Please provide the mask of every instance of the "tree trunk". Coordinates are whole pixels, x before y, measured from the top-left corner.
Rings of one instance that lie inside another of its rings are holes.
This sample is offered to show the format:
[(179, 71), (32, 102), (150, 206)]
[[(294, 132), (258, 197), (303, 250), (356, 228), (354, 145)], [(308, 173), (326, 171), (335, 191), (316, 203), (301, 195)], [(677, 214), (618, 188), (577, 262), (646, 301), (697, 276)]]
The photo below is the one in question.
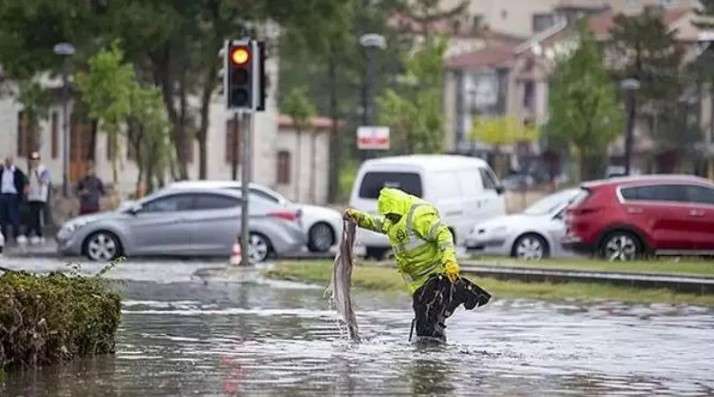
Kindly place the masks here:
[(316, 156), (317, 158), (316, 148), (317, 132), (312, 130), (311, 137), (311, 155), (310, 178), (310, 189), (311, 203), (313, 204), (317, 203), (316, 190), (316, 173), (317, 169), (316, 164)]
[(339, 187), (339, 181), (340, 163), (342, 144), (341, 136), (338, 132), (338, 113), (337, 90), (336, 57), (334, 49), (331, 46), (331, 53), (328, 60), (328, 76), (329, 98), (329, 112), (331, 120), (331, 131), (329, 139), (329, 149), (330, 153), (329, 157), (328, 194), (328, 201), (334, 203), (337, 199)]
[(218, 58), (214, 57), (207, 68), (201, 96), (200, 123), (196, 136), (199, 146), (199, 179), (207, 179), (207, 134), (209, 126), (209, 114), (212, 94), (215, 88), (215, 79), (217, 72), (218, 64)]
[(163, 102), (164, 102), (169, 120), (172, 126), (170, 134), (171, 142), (173, 143), (176, 155), (176, 162), (171, 164), (172, 176), (175, 179), (187, 179), (187, 171), (184, 151), (186, 130), (184, 124), (185, 97), (181, 99), (181, 112), (177, 109), (174, 94), (175, 81), (171, 66), (171, 51), (167, 44), (161, 52), (152, 58), (153, 68), (154, 80), (161, 90)]

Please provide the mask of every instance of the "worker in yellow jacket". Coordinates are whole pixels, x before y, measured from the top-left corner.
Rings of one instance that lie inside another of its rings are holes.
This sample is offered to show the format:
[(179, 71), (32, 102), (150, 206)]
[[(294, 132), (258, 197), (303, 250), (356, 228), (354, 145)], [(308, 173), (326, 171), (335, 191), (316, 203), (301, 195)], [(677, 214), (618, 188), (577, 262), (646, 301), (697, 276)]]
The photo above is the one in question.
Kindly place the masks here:
[(345, 212), (344, 219), (355, 222), (360, 227), (379, 233), (386, 234), (392, 247), (398, 268), (413, 295), (413, 308), (415, 312), (415, 323), (418, 337), (445, 340), (444, 322), (462, 302), (468, 310), (488, 302), (490, 295), (474, 284), (460, 276), (460, 268), (456, 260), (453, 236), (447, 225), (442, 223), (437, 209), (426, 201), (395, 188), (382, 188), (378, 198), (378, 208), (379, 216), (375, 216), (349, 208)]

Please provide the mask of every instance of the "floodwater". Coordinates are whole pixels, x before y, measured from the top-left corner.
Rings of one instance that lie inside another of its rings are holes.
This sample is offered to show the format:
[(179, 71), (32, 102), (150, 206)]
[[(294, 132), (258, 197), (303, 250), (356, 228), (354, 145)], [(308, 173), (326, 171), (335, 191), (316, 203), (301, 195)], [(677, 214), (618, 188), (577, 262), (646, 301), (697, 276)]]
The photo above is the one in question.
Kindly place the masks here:
[[(417, 346), (407, 342), (412, 314), (408, 297), (396, 294), (355, 294), (357, 317), (363, 344), (350, 344), (323, 296), (323, 288), (263, 280), (252, 272), (238, 281), (162, 276), (160, 283), (140, 276), (116, 285), (125, 298), (116, 355), (98, 357), (38, 370), (12, 373), (0, 388), (0, 396), (73, 396), (306, 395), (484, 395), (488, 396), (539, 395), (714, 395), (714, 310), (708, 308), (662, 305), (627, 305), (611, 301), (587, 305), (574, 302), (551, 303), (531, 300), (498, 300), (475, 312), (458, 311), (447, 323), (448, 343), (444, 346)], [(156, 271), (138, 266), (132, 272), (143, 275)], [(177, 265), (183, 275), (191, 265)], [(163, 273), (171, 274), (171, 266), (164, 264)]]

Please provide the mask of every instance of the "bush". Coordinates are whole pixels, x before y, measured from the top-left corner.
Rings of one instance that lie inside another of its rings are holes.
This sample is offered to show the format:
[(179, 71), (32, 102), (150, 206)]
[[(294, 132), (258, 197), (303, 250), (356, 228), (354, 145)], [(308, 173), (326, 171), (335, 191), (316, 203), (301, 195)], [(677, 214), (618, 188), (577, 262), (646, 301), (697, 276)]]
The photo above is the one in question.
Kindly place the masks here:
[(113, 353), (115, 348), (115, 337), (120, 318), (120, 299), (118, 295), (107, 288), (102, 280), (97, 277), (88, 277), (55, 273), (40, 275), (9, 271), (0, 276), (0, 360), (0, 374), (6, 369), (47, 365), (80, 356), (109, 353)]

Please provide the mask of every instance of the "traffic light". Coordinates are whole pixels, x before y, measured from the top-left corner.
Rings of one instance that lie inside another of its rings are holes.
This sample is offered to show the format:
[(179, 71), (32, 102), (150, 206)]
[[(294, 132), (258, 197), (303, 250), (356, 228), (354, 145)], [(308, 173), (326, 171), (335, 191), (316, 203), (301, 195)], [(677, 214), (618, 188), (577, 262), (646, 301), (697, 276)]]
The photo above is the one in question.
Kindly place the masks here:
[(227, 105), (229, 109), (242, 109), (249, 110), (253, 109), (253, 81), (254, 77), (253, 68), (254, 64), (253, 55), (253, 44), (251, 40), (229, 42), (226, 57), (227, 87), (226, 91)]
[(224, 53), (224, 86), (227, 108), (233, 110), (256, 110), (260, 111), (265, 109), (266, 84), (265, 67), (265, 47), (264, 42), (246, 39), (244, 40), (230, 40), (226, 42)]

